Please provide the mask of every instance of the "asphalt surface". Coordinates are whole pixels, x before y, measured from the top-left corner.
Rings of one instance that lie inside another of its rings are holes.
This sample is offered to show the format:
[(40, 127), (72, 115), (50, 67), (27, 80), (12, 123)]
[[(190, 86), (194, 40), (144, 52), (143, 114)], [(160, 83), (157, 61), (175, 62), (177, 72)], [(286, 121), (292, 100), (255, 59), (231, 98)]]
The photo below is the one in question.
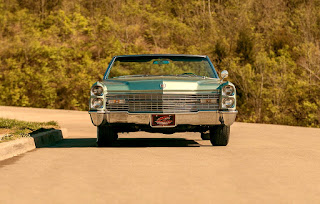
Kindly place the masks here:
[(0, 117), (6, 117), (34, 121), (43, 121), (56, 120), (63, 127), (68, 129), (68, 137), (54, 146), (37, 149), (17, 157), (0, 162), (0, 203), (148, 203), (266, 203), (320, 203), (320, 129), (272, 125), (237, 123), (231, 126), (231, 138), (228, 147), (212, 147), (209, 141), (201, 141), (199, 133), (179, 133), (171, 135), (143, 133), (120, 134), (119, 147), (105, 148), (99, 148), (95, 146), (96, 129), (91, 123), (88, 112), (10, 107), (0, 107)]

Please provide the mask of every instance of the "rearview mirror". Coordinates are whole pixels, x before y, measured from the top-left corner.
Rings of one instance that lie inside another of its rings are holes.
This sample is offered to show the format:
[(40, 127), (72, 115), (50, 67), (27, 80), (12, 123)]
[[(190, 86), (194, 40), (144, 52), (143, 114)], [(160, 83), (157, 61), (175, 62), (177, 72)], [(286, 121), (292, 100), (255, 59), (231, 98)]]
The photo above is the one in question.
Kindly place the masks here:
[(228, 77), (228, 71), (227, 70), (223, 70), (221, 73), (221, 79), (222, 77), (221, 81), (222, 81), (226, 78)]

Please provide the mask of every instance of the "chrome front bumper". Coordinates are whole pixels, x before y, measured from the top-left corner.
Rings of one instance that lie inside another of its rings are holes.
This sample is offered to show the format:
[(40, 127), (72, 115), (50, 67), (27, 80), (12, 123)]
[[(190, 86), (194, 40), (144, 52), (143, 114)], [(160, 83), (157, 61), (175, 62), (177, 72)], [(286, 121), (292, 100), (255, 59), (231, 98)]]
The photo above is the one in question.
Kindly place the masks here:
[[(188, 113), (171, 113), (175, 115), (175, 119), (176, 125), (218, 125), (223, 124), (228, 125), (232, 125), (235, 120), (238, 111), (198, 111), (200, 112)], [(106, 123), (125, 123), (142, 124), (149, 125), (151, 120), (151, 115), (156, 114), (172, 114), (170, 113), (138, 113), (116, 112), (107, 112), (89, 111), (90, 116), (93, 124), (96, 126)]]

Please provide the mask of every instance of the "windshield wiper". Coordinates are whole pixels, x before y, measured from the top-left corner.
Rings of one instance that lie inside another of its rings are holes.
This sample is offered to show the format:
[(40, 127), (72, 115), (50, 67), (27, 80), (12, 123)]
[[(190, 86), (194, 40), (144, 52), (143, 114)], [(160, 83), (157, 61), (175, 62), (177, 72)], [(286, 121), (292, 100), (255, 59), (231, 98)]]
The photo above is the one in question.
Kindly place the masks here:
[(189, 77), (202, 77), (204, 76), (200, 76), (193, 73), (183, 73), (175, 76)]
[(121, 78), (134, 77), (142, 77), (155, 76), (153, 75), (122, 75), (124, 76), (112, 77), (115, 78)]

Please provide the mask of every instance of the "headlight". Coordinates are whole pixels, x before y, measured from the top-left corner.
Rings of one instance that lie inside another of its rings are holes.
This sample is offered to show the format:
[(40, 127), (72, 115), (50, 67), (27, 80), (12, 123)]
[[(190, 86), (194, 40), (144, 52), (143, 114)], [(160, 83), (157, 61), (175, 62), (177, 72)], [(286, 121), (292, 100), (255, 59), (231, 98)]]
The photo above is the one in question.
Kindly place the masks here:
[(227, 85), (223, 87), (222, 90), (222, 94), (226, 96), (232, 96), (234, 94), (234, 90), (235, 90), (233, 86), (229, 85)]
[(94, 98), (93, 100), (92, 98), (91, 104), (91, 108), (97, 109), (98, 108), (103, 108), (103, 99), (101, 98)]
[(91, 95), (100, 96), (103, 94), (103, 87), (99, 86), (96, 86), (92, 87), (91, 91)]
[(227, 98), (223, 98), (222, 101), (222, 108), (232, 108), (234, 104), (235, 100), (234, 98), (229, 97)]

